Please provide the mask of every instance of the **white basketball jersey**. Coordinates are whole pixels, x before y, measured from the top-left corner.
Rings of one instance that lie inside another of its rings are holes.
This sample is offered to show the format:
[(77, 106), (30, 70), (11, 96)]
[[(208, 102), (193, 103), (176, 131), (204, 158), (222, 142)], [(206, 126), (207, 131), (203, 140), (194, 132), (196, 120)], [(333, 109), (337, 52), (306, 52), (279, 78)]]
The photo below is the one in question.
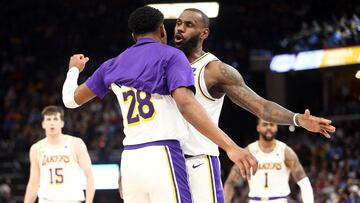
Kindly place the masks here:
[(116, 95), (120, 105), (123, 118), (124, 132), (126, 136), (123, 142), (124, 145), (130, 145), (139, 144), (161, 140), (178, 140), (181, 142), (188, 138), (188, 131), (185, 119), (184, 119), (178, 109), (175, 101), (170, 95), (150, 94), (143, 91), (139, 91), (133, 88), (124, 86), (120, 87), (114, 83), (110, 85), (112, 90)]
[[(208, 91), (206, 85), (204, 76), (205, 68), (208, 63), (219, 59), (210, 53), (205, 53), (191, 64), (194, 74), (194, 79), (196, 90), (195, 96), (197, 100), (204, 108), (210, 116), (215, 123), (218, 124), (220, 114), (223, 103), (224, 97), (217, 99), (212, 97)], [(218, 146), (206, 137), (199, 132), (189, 123), (190, 136), (186, 143), (182, 146), (184, 154), (191, 155), (200, 155), (205, 154), (207, 155), (218, 156), (219, 154)]]
[(65, 143), (61, 146), (56, 148), (50, 147), (47, 142), (46, 138), (39, 141), (39, 148), (40, 180), (40, 187), (38, 193), (39, 198), (48, 200), (59, 201), (81, 201), (85, 200), (84, 195), (83, 189), (81, 184), (81, 180), (82, 174), (74, 153), (72, 144), (75, 138), (66, 134), (66, 139)]
[(289, 195), (290, 191), (289, 184), (288, 185), (290, 172), (285, 163), (285, 149), (287, 145), (280, 141), (276, 140), (276, 145), (273, 151), (269, 153), (265, 153), (260, 149), (258, 141), (252, 143), (248, 146), (249, 150), (254, 157), (258, 160), (258, 169), (255, 175), (248, 181), (250, 190), (249, 197), (278, 197), (285, 196)]

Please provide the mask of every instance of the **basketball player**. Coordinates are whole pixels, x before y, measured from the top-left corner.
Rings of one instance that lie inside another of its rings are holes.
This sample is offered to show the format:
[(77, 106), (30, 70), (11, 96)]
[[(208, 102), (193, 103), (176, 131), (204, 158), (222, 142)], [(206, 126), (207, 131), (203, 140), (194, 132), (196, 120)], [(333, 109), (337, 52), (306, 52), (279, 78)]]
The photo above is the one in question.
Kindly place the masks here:
[[(92, 203), (95, 191), (93, 176), (91, 168), (91, 161), (85, 144), (81, 139), (61, 133), (64, 126), (64, 112), (62, 108), (58, 106), (46, 106), (42, 112), (42, 127), (45, 131), (46, 137), (33, 145), (30, 150), (30, 176), (25, 195), (24, 203), (34, 203), (38, 195), (39, 203), (73, 203), (86, 200), (85, 203)], [(81, 169), (86, 176), (86, 198), (85, 200), (83, 189), (81, 184)]]
[[(248, 145), (246, 149), (250, 151), (255, 156), (259, 163), (258, 172), (248, 180), (250, 192), (249, 193), (249, 202), (254, 203), (279, 203), (288, 202), (287, 196), (290, 194), (289, 179), (290, 173), (301, 189), (302, 202), (307, 203), (314, 203), (314, 197), (312, 187), (297, 156), (293, 150), (284, 143), (275, 139), (276, 134), (278, 129), (276, 124), (259, 119), (256, 129), (259, 134), (259, 140)], [(230, 203), (234, 193), (234, 187), (241, 178), (239, 169), (235, 166), (233, 166), (224, 186), (225, 199), (227, 203)]]
[(71, 56), (69, 64), (69, 70), (63, 86), (63, 102), (69, 108), (75, 108), (96, 97), (103, 98), (110, 90), (116, 95), (121, 108), (124, 120), (124, 131), (126, 136), (123, 142), (124, 146), (121, 163), (121, 171), (124, 202), (154, 202), (158, 203), (173, 202), (192, 202), (187, 176), (185, 162), (179, 141), (184, 141), (188, 137), (187, 125), (184, 118), (210, 139), (226, 151), (230, 159), (242, 168), (245, 176), (250, 176), (250, 168), (256, 171), (257, 163), (250, 153), (239, 147), (222, 131), (215, 125), (194, 97), (194, 80), (189, 62), (181, 51), (165, 44), (167, 38), (163, 22), (163, 15), (159, 10), (146, 6), (135, 10), (128, 19), (129, 27), (133, 33), (133, 38), (136, 43), (116, 57), (108, 60), (101, 65), (86, 82), (78, 86), (77, 81), (78, 75), (84, 68), (88, 58), (81, 54)]
[[(214, 121), (218, 122), (225, 94), (236, 104), (263, 119), (279, 124), (300, 126), (312, 132), (319, 132), (330, 138), (328, 132), (334, 132), (335, 128), (330, 125), (331, 121), (326, 119), (311, 116), (307, 109), (303, 115), (292, 112), (273, 102), (266, 100), (258, 95), (247, 86), (239, 72), (232, 67), (220, 61), (217, 57), (210, 53), (202, 50), (203, 42), (209, 35), (209, 18), (201, 11), (197, 9), (185, 9), (176, 21), (174, 33), (174, 46), (182, 50), (185, 54), (190, 62), (194, 72), (196, 92), (195, 97), (206, 110)], [(212, 202), (224, 202), (223, 191), (220, 176), (220, 166), (218, 158), (219, 153), (218, 148), (214, 143), (204, 136), (191, 126), (189, 126), (191, 133), (189, 140), (182, 147), (186, 157), (186, 162), (189, 175), (190, 186), (195, 203)]]

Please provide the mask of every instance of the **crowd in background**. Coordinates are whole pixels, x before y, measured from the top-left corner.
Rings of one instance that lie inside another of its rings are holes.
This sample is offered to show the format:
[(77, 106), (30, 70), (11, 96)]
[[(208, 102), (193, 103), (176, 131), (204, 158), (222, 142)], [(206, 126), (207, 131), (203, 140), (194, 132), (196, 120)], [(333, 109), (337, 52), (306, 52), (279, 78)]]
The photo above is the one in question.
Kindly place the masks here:
[(286, 37), (279, 42), (280, 46), (284, 52), (284, 53), (304, 51), (320, 49), (340, 47), (356, 45), (360, 44), (360, 20), (356, 13), (349, 16), (343, 14), (341, 17), (333, 16), (327, 20), (321, 21), (314, 20), (310, 22), (303, 21), (298, 32)]
[[(100, 1), (52, 1), (45, 4), (41, 1), (33, 1), (25, 2), (16, 0), (9, 4), (0, 3), (0, 24), (5, 29), (0, 29), (0, 137), (0, 157), (15, 159), (14, 169), (27, 173), (28, 161), (27, 156), (31, 145), (44, 136), (41, 126), (41, 109), (49, 104), (62, 105), (61, 96), (61, 88), (65, 77), (69, 56), (74, 53), (86, 53), (90, 58), (90, 62), (78, 80), (82, 82), (106, 59), (114, 56), (132, 44), (130, 34), (127, 28), (127, 16), (132, 9), (143, 4), (129, 1), (112, 1), (107, 3)], [(248, 66), (248, 58), (252, 49), (262, 48), (274, 53), (281, 51), (296, 51), (359, 44), (359, 19), (360, 7), (358, 3), (351, 4), (352, 10), (348, 10), (350, 6), (342, 5), (337, 7), (345, 9), (347, 15), (336, 15), (333, 19), (328, 10), (337, 8), (336, 1), (328, 3), (329, 8), (321, 11), (329, 20), (318, 18), (321, 14), (314, 15), (321, 6), (316, 4), (309, 8), (309, 2), (299, 5), (295, 2), (258, 0), (237, 5), (236, 1), (222, 5), (219, 18), (213, 20), (211, 37), (206, 42), (205, 49), (213, 52), (221, 59), (237, 68), (243, 75), (245, 79), (255, 77)], [(318, 202), (348, 202), (355, 193), (359, 193), (360, 124), (352, 121), (336, 123), (338, 130), (331, 142), (309, 136), (298, 142), (296, 135), (285, 141), (297, 152), (311, 179)], [(65, 133), (81, 137), (89, 148), (93, 161), (98, 162), (115, 161), (108, 157), (113, 150), (121, 150), (124, 135), (120, 110), (114, 95), (110, 94), (102, 101), (96, 100), (75, 110), (65, 110)], [(326, 115), (330, 115), (353, 113), (360, 109), (359, 101), (347, 97), (334, 109), (326, 109)], [(0, 203), (11, 202), (11, 181), (3, 178), (0, 173)], [(243, 185), (239, 184), (238, 196), (244, 198), (246, 191)], [(175, 22), (167, 22), (170, 37), (172, 35), (171, 26)], [(234, 22), (233, 15), (240, 16), (236, 24), (221, 22)], [(351, 106), (344, 109), (342, 102)], [(301, 24), (302, 17), (308, 20)], [(245, 133), (253, 129), (244, 129)], [(10, 200), (3, 200), (6, 196)], [(223, 175), (227, 176), (226, 169)], [(296, 187), (292, 186), (296, 192)]]

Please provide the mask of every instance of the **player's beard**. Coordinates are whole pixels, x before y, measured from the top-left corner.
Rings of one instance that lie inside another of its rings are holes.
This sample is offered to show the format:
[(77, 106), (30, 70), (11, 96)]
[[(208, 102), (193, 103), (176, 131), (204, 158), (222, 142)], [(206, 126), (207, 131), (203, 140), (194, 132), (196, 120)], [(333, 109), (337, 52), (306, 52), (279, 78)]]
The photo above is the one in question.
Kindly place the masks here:
[(200, 34), (200, 33), (196, 35), (195, 35), (187, 40), (183, 41), (183, 43), (181, 45), (177, 46), (174, 41), (174, 40), (172, 41), (173, 45), (174, 46), (184, 52), (185, 55), (188, 56), (192, 53), (193, 53), (197, 46), (199, 42)]
[[(261, 136), (264, 140), (269, 142), (273, 140), (274, 138), (275, 140), (275, 134), (267, 131), (264, 133), (260, 133)], [(267, 136), (267, 133), (271, 133), (271, 136)]]

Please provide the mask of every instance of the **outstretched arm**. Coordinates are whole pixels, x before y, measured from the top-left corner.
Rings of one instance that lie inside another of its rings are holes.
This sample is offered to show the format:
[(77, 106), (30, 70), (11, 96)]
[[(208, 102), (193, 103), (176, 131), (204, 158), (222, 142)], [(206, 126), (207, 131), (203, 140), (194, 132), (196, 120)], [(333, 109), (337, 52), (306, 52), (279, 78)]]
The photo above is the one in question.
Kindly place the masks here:
[(311, 184), (307, 176), (306, 175), (304, 170), (295, 152), (289, 147), (288, 146), (285, 150), (285, 164), (289, 169), (294, 180), (299, 186), (301, 190), (301, 194), (303, 202), (306, 203), (312, 203), (314, 202), (314, 198), (313, 191)]
[(219, 61), (209, 63), (205, 71), (207, 82), (215, 84), (211, 88), (216, 92), (226, 94), (234, 103), (266, 121), (273, 122), (281, 125), (289, 125), (293, 124), (297, 126), (300, 126), (312, 132), (318, 132), (323, 134), (324, 136), (329, 137), (328, 132), (334, 132), (336, 128), (331, 125), (331, 121), (326, 119), (313, 116), (311, 116), (309, 111), (302, 114), (295, 114), (291, 111), (281, 106), (274, 102), (265, 99), (258, 95), (250, 88), (246, 85), (242, 77), (238, 71), (232, 67)]

